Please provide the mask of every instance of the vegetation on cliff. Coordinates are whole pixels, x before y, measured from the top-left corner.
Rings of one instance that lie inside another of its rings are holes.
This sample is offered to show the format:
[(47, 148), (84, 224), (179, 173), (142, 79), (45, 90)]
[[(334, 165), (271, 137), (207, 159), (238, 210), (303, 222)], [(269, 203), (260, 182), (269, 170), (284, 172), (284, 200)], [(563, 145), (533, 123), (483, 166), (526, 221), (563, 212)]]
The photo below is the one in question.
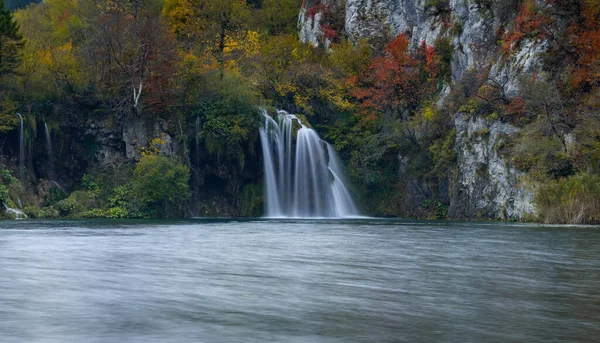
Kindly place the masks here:
[[(600, 123), (598, 100), (600, 92), (600, 6), (590, 0), (546, 1), (544, 5), (532, 0), (502, 2), (476, 1), (479, 7), (508, 21), (497, 33), (496, 48), (505, 60), (523, 44), (533, 41), (547, 41), (543, 75), (524, 75), (516, 92), (508, 92), (505, 81), (491, 78), (489, 64), (466, 72), (460, 80), (453, 81), (451, 64), (462, 22), (452, 23), (448, 1), (427, 1), (426, 15), (440, 18), (443, 30), (433, 43), (413, 42), (405, 32), (379, 45), (360, 40), (352, 42), (344, 35), (341, 15), (321, 3), (306, 9), (309, 17), (324, 13), (321, 29), (329, 43), (316, 48), (298, 41), (296, 23), (301, 0), (154, 0), (150, 1), (108, 0), (95, 1), (48, 0), (14, 12), (0, 11), (2, 49), (0, 64), (0, 139), (2, 143), (2, 163), (16, 175), (18, 167), (18, 110), (26, 117), (27, 174), (19, 183), (19, 199), (27, 198), (24, 207), (31, 216), (168, 217), (194, 215), (259, 215), (262, 199), (257, 129), (261, 124), (258, 106), (283, 108), (303, 115), (331, 142), (346, 162), (359, 199), (367, 213), (374, 215), (404, 215), (443, 219), (448, 215), (448, 189), (457, 170), (455, 115), (507, 122), (521, 130), (496, 148), (539, 189), (536, 201), (541, 221), (598, 222), (598, 206), (584, 206), (577, 212), (572, 207), (594, 197), (600, 171)], [(127, 130), (138, 122), (148, 126), (146, 140), (128, 141)], [(410, 204), (405, 196), (416, 189), (423, 193), (421, 204)], [(54, 139), (54, 163), (45, 148), (49, 136)], [(7, 192), (0, 190), (0, 201), (7, 204)], [(412, 181), (399, 178), (401, 172), (410, 174)]]

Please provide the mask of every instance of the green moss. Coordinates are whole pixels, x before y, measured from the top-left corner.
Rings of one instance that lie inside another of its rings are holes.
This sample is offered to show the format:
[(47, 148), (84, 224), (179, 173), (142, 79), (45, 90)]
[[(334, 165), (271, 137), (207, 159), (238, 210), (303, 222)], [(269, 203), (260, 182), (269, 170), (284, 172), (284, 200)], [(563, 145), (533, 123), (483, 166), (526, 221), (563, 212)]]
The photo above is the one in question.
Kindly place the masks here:
[(263, 205), (264, 201), (263, 194), (263, 184), (247, 184), (243, 186), (239, 196), (239, 200), (240, 216), (261, 216), (263, 212)]

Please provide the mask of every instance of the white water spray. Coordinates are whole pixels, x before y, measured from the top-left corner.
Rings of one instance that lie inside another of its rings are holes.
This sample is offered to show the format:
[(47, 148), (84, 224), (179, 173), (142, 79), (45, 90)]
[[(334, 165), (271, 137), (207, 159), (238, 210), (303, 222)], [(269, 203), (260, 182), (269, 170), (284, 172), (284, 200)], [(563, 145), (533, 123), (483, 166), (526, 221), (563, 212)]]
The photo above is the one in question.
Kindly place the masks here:
[(8, 207), (8, 205), (4, 204), (5, 209), (8, 214), (14, 217), (14, 219), (26, 219), (28, 218), (26, 214), (23, 212), (19, 210)]
[(46, 122), (44, 122), (45, 132), (46, 144), (48, 155), (50, 166), (49, 177), (52, 181), (55, 177), (55, 174), (54, 163), (52, 147), (51, 136)]
[[(271, 217), (327, 217), (332, 218), (355, 217), (360, 215), (344, 182), (344, 174), (337, 156), (333, 148), (326, 142), (321, 139), (315, 131), (303, 125), (298, 117), (279, 110), (276, 120), (272, 118), (263, 110), (265, 125), (260, 130), (265, 172), (265, 184), (266, 216)], [(297, 131), (295, 141), (293, 135), (296, 127)]]

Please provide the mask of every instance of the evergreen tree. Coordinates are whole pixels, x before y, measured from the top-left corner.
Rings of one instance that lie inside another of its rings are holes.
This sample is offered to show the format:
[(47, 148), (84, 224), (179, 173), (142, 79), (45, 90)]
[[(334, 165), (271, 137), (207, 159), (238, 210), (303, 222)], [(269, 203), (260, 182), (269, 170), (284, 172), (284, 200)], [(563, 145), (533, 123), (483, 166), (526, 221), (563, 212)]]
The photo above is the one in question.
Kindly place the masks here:
[(0, 0), (0, 77), (13, 73), (18, 65), (21, 56), (20, 51), (24, 45), (23, 37), (19, 33), (19, 26), (14, 20), (12, 13), (4, 7), (4, 0)]

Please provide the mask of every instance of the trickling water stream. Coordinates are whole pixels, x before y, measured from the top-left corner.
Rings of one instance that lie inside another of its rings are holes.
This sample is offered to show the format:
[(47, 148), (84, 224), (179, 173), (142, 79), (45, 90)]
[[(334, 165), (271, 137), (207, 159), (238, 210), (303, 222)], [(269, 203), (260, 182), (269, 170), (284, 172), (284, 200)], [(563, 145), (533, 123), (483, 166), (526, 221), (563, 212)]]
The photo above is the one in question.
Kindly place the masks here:
[(15, 219), (26, 219), (28, 218), (26, 214), (25, 213), (21, 211), (10, 207), (6, 204), (4, 204), (5, 209), (7, 214), (8, 214)]
[(46, 143), (48, 155), (50, 166), (49, 176), (51, 180), (55, 180), (55, 175), (54, 162), (52, 148), (51, 136), (46, 122), (44, 122), (45, 131)]
[(19, 148), (19, 177), (22, 182), (24, 178), (24, 172), (25, 166), (24, 168), (25, 153), (24, 148), (25, 150), (24, 143), (24, 124), (22, 115), (19, 112), (15, 114), (19, 117), (20, 125)]
[(355, 217), (360, 215), (344, 182), (344, 173), (334, 149), (326, 142), (321, 139), (316, 132), (303, 124), (298, 117), (283, 111), (279, 111), (276, 119), (272, 118), (263, 110), (265, 123), (260, 132), (264, 160), (265, 176), (266, 216), (271, 217)]
[(195, 126), (195, 151), (196, 167), (200, 167), (200, 136), (199, 138), (201, 122), (200, 121), (200, 117), (196, 117)]

